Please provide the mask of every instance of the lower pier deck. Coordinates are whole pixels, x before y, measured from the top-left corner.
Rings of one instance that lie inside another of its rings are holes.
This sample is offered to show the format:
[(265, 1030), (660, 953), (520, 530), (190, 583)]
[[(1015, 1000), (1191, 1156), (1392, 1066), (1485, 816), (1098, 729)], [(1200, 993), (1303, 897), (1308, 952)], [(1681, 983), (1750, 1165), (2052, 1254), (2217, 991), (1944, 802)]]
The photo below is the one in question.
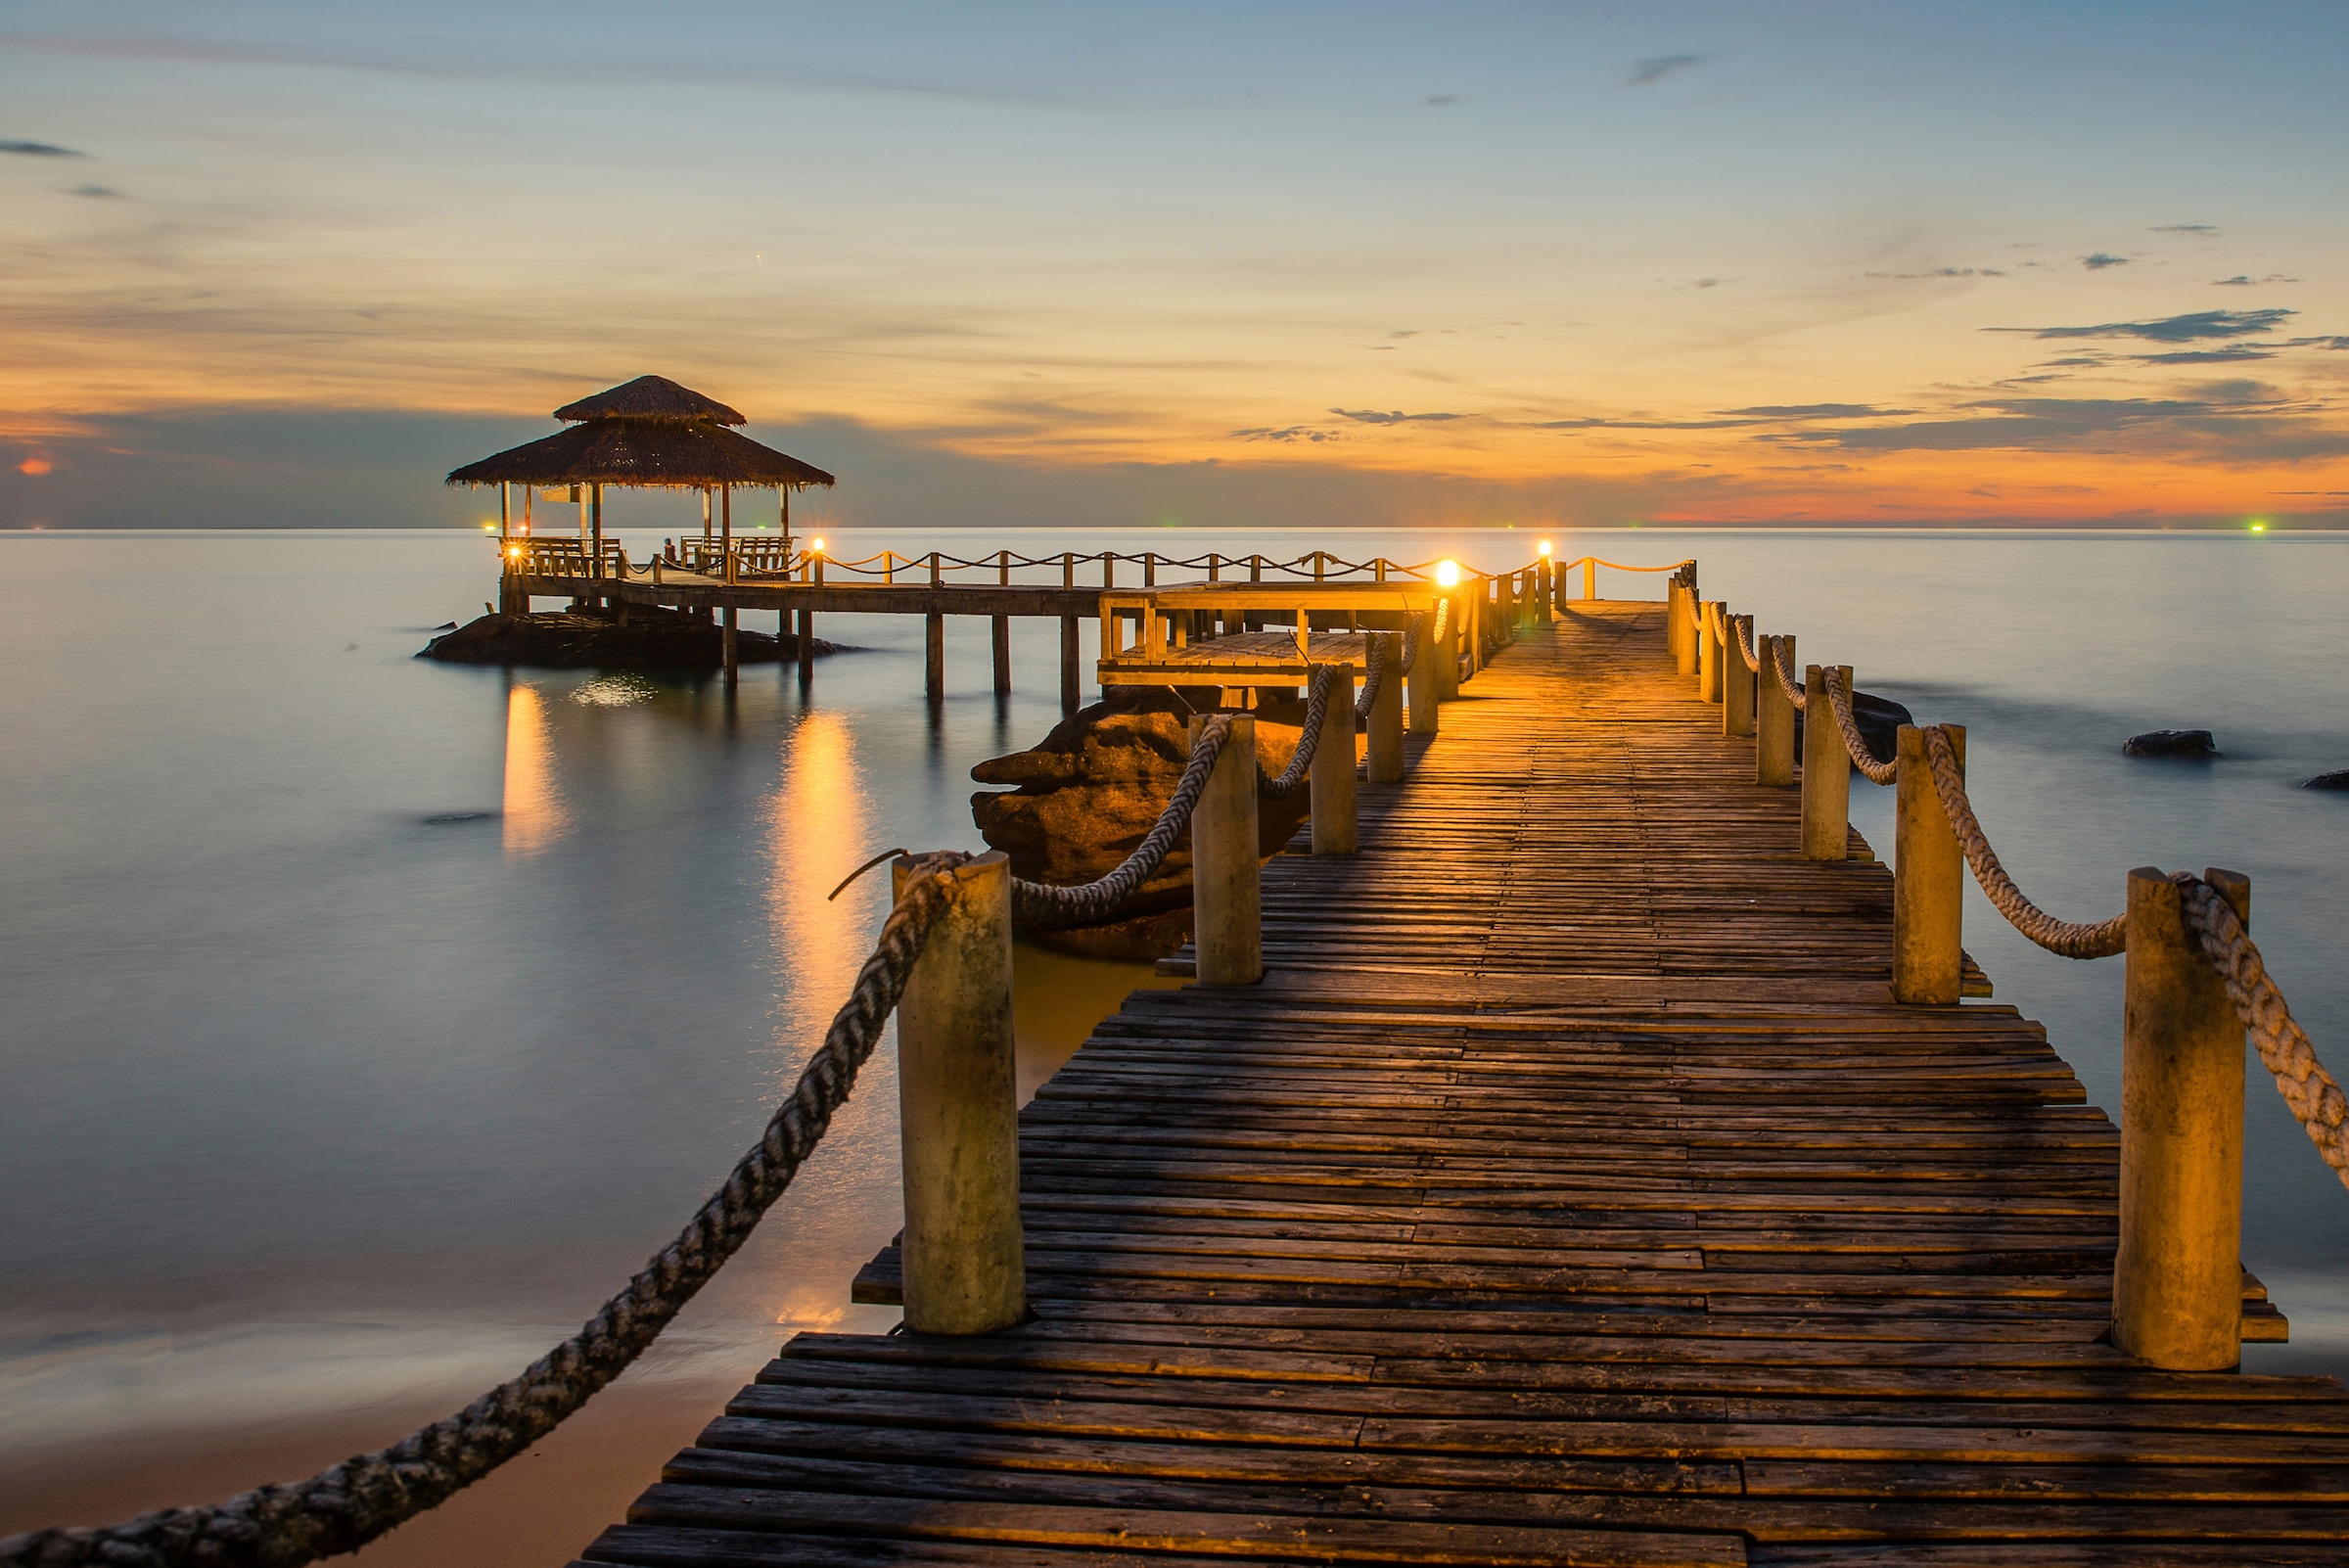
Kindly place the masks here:
[[(1032, 1322), (990, 1339), (802, 1334), (584, 1554), (604, 1564), (1226, 1564), (1236, 1562), (1933, 1565), (2338, 1563), (2349, 1536), (2349, 1393), (2331, 1379), (2151, 1372), (2106, 1346), (2118, 1135), (2036, 1025), (2006, 1006), (1901, 1007), (1889, 1001), (1890, 876), (1878, 862), (1799, 859), (1796, 795), (1752, 785), (1752, 754), (1670, 669), (1657, 607), (1596, 603), (1524, 637), (1460, 694), (1405, 784), (1364, 790), (1358, 857), (1278, 856), (1265, 871), (1266, 983), (1249, 989), (1137, 992), (1044, 1087), (1021, 1118)], [(884, 1253), (858, 1293), (886, 1300), (895, 1258)], [(2247, 1323), (2274, 1320), (2248, 1280)]]

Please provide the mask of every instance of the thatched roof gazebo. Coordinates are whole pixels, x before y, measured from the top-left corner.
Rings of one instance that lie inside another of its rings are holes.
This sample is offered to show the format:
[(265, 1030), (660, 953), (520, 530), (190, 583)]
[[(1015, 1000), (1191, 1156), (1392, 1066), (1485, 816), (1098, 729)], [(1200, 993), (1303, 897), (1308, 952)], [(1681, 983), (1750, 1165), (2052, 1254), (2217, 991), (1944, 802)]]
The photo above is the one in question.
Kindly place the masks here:
[(505, 529), (511, 525), (510, 484), (526, 485), (526, 518), (530, 493), (538, 487), (569, 486), (582, 505), (582, 523), (599, 560), (602, 546), (601, 490), (604, 485), (698, 489), (703, 494), (704, 536), (711, 534), (713, 492), (718, 499), (717, 515), (724, 542), (730, 546), (730, 491), (737, 487), (777, 489), (784, 543), (789, 544), (789, 494), (797, 488), (834, 485), (835, 476), (738, 434), (746, 416), (725, 404), (663, 377), (647, 375), (554, 410), (553, 417), (574, 427), (455, 470), (446, 477), (448, 485), (500, 485)]

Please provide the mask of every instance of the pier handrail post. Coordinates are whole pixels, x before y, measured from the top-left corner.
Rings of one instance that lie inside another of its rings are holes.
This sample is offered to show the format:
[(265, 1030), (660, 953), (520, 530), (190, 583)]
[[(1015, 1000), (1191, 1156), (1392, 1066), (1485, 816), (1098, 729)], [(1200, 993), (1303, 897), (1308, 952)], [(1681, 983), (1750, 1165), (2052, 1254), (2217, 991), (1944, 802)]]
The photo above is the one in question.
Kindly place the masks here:
[[(1409, 670), (1404, 677), (1407, 684), (1410, 733), (1433, 736), (1439, 730), (1439, 708), (1442, 700), (1443, 682), (1438, 669), (1443, 653), (1433, 634), (1434, 611), (1415, 618), (1409, 634), (1413, 639)], [(1403, 673), (1399, 664), (1395, 672)]]
[[(2186, 917), (2181, 887), (2156, 867), (2132, 869), (2128, 879), (2118, 1244), (2113, 1272), (2113, 1343), (2124, 1353), (2170, 1371), (2225, 1370), (2240, 1361), (2241, 1295), (2240, 1240), (2245, 1029)], [(2238, 874), (2211, 868), (2203, 877), (2248, 926), (2249, 881)]]
[(1726, 617), (1726, 609), (1720, 602), (1700, 605), (1697, 621), (1698, 654), (1698, 694), (1701, 701), (1721, 704), (1724, 700), (1724, 641), (1720, 631)]
[[(1256, 740), (1253, 715), (1230, 715), (1230, 730), (1195, 808), (1191, 822), (1194, 938), (1197, 983), (1209, 986), (1250, 985), (1263, 978)], [(1196, 749), (1205, 715), (1192, 715), (1189, 726), (1189, 744)]]
[(1775, 674), (1773, 663), (1782, 648), (1788, 669), (1795, 669), (1795, 639), (1791, 634), (1761, 637), (1760, 652), (1764, 669), (1759, 673), (1756, 697), (1756, 784), (1764, 787), (1786, 787), (1795, 783), (1795, 709)]
[(1403, 670), (1403, 634), (1392, 632), (1372, 632), (1369, 641), (1378, 647), (1382, 674), (1368, 716), (1366, 781), (1373, 784), (1400, 782), (1404, 774), (1405, 676)]
[(1595, 556), (1586, 556), (1583, 563), (1584, 569), (1584, 599), (1588, 602), (1595, 601), (1597, 597), (1595, 590), (1595, 575), (1597, 564)]
[(1726, 635), (1722, 663), (1724, 734), (1732, 738), (1754, 734), (1756, 701), (1760, 672), (1747, 667), (1742, 649), (1752, 642), (1752, 616), (1731, 616), (1725, 615)]
[[(1962, 888), (1965, 871), (1963, 855), (1934, 781), (1922, 728), (1902, 724), (1897, 731), (1892, 991), (1896, 1002), (1954, 1006), (1961, 996)], [(1961, 772), (1965, 757), (1963, 725), (1944, 725)]]
[(1698, 674), (1698, 651), (1699, 629), (1696, 623), (1697, 603), (1692, 585), (1677, 580), (1671, 619), (1677, 671), (1683, 676)]
[(1544, 557), (1536, 570), (1534, 593), (1536, 624), (1544, 626), (1552, 624), (1557, 572), (1551, 561)]
[[(897, 1005), (904, 1223), (901, 1250), (903, 1311), (908, 1329), (930, 1335), (984, 1335), (1015, 1325), (1026, 1315), (1024, 1243), (1021, 1223), (1013, 1019), (1009, 861), (1003, 852), (989, 852), (953, 870), (954, 895), (933, 926)], [(900, 898), (915, 861), (909, 856), (893, 863), (894, 883)]]
[[(1822, 667), (1806, 666), (1801, 786), (1803, 857), (1817, 861), (1841, 861), (1849, 857), (1849, 791), (1852, 766), (1826, 694)], [(1839, 666), (1846, 690), (1850, 689), (1851, 668)]]
[[(1061, 704), (1064, 716), (1076, 715), (1081, 706), (1082, 686), (1080, 637), (1080, 618), (1065, 615), (1060, 618), (1060, 651)], [(1063, 551), (1063, 589), (1075, 588), (1074, 553)]]
[(1463, 621), (1470, 595), (1456, 590), (1450, 597), (1444, 636), (1437, 640), (1435, 651), (1436, 698), (1441, 702), (1456, 700), (1459, 689), (1459, 662)]
[(1330, 683), (1320, 733), (1309, 768), (1309, 797), (1313, 853), (1318, 855), (1355, 854), (1359, 846), (1356, 778), (1356, 743), (1355, 683), (1351, 666), (1338, 666)]

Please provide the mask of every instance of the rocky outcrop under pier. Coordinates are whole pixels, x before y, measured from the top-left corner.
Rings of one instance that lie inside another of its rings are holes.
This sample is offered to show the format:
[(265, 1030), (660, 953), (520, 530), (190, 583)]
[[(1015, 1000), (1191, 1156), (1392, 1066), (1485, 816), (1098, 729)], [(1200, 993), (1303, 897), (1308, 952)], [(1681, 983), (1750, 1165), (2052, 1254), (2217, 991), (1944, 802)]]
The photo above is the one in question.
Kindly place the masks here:
[[(714, 670), (723, 668), (722, 633), (720, 626), (675, 610), (630, 605), (625, 625), (607, 609), (516, 615), (488, 614), (433, 639), (416, 657), (453, 663), (559, 669)], [(736, 635), (739, 664), (787, 662), (799, 659), (798, 638), (739, 629)], [(812, 638), (813, 653), (820, 658), (838, 651), (833, 643)]]
[[(1016, 786), (1006, 793), (983, 792), (972, 796), (973, 816), (986, 843), (1010, 855), (1012, 873), (1022, 879), (1067, 886), (1092, 881), (1114, 869), (1134, 850), (1156, 821), (1187, 763), (1190, 702), (1170, 687), (1113, 688), (1109, 698), (1069, 716), (1033, 749), (980, 762), (971, 772), (978, 783)], [(1021, 932), (1039, 945), (1086, 956), (1147, 961), (1174, 952), (1191, 935), (1190, 849), (1187, 832), (1115, 919), (1092, 925)], [(1256, 714), (1259, 765), (1271, 774), (1285, 768), (1297, 745), (1304, 714), (1303, 702), (1273, 702)], [(1259, 853), (1267, 857), (1278, 852), (1308, 815), (1308, 794), (1302, 788), (1285, 801), (1260, 800)]]

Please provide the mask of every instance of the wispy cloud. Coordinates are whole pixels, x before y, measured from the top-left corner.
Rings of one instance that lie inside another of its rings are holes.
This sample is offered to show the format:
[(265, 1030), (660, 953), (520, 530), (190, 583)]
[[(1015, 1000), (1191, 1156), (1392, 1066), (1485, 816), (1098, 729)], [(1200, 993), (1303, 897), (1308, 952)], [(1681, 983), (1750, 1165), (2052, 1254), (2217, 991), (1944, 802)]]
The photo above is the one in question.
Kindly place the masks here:
[(2098, 270), (2130, 264), (2130, 257), (2099, 252), (2080, 257), (2082, 265), (2089, 270)]
[(2222, 363), (2263, 360), (2276, 357), (2274, 349), (2252, 346), (2234, 346), (2215, 349), (2179, 350), (2153, 354), (2129, 356), (2141, 363), (2167, 365), (2202, 363)]
[(2220, 231), (2216, 225), (2205, 223), (2183, 223), (2154, 226), (2149, 232), (2210, 236), (2216, 236)]
[(1637, 61), (1626, 83), (1632, 86), (1650, 85), (1676, 72), (1703, 63), (1710, 56), (1696, 53), (1681, 53), (1646, 58)]
[(20, 156), (49, 158), (79, 158), (89, 156), (79, 151), (49, 143), (27, 140), (0, 140), (0, 153)]
[(2287, 308), (2274, 307), (2243, 311), (2216, 310), (2184, 313), (2170, 317), (2081, 326), (1985, 328), (1989, 332), (2023, 333), (2042, 340), (2088, 339), (2133, 339), (2160, 343), (2189, 343), (2201, 340), (2238, 338), (2271, 332), (2297, 312)]
[(1958, 405), (1956, 416), (1855, 428), (1764, 433), (1755, 439), (1803, 447), (1866, 452), (1912, 451), (2029, 450), (2169, 457), (2193, 456), (2224, 462), (2283, 462), (2349, 455), (2349, 433), (2328, 427), (2262, 382), (2234, 380), (2198, 387), (2199, 396), (2173, 398), (2074, 398), (2020, 396), (1975, 400)]
[(1742, 416), (1760, 420), (1845, 420), (1894, 416), (1913, 411), (1903, 409), (1887, 409), (1865, 404), (1832, 402), (1793, 405), (1760, 405), (1720, 411), (1728, 416)]
[(124, 199), (124, 193), (111, 187), (95, 184), (84, 184), (70, 189), (67, 194), (90, 199)]
[(1382, 426), (1388, 426), (1418, 422), (1439, 422), (1458, 420), (1468, 416), (1452, 412), (1408, 413), (1400, 411), (1354, 410), (1332, 407), (1329, 412), (1359, 423)]
[(1445, 108), (1457, 106), (1461, 101), (1455, 94), (1437, 94), (1421, 99), (1421, 107), (1430, 108)]
[(1236, 430), (1229, 433), (1229, 438), (1252, 441), (1292, 442), (1324, 442), (1343, 439), (1342, 433), (1322, 430), (1307, 426), (1266, 427)]
[(2005, 277), (2005, 273), (2000, 269), (1945, 266), (1917, 272), (1890, 272), (1872, 271), (1863, 275), (1871, 280), (1890, 281), (1975, 277)]

